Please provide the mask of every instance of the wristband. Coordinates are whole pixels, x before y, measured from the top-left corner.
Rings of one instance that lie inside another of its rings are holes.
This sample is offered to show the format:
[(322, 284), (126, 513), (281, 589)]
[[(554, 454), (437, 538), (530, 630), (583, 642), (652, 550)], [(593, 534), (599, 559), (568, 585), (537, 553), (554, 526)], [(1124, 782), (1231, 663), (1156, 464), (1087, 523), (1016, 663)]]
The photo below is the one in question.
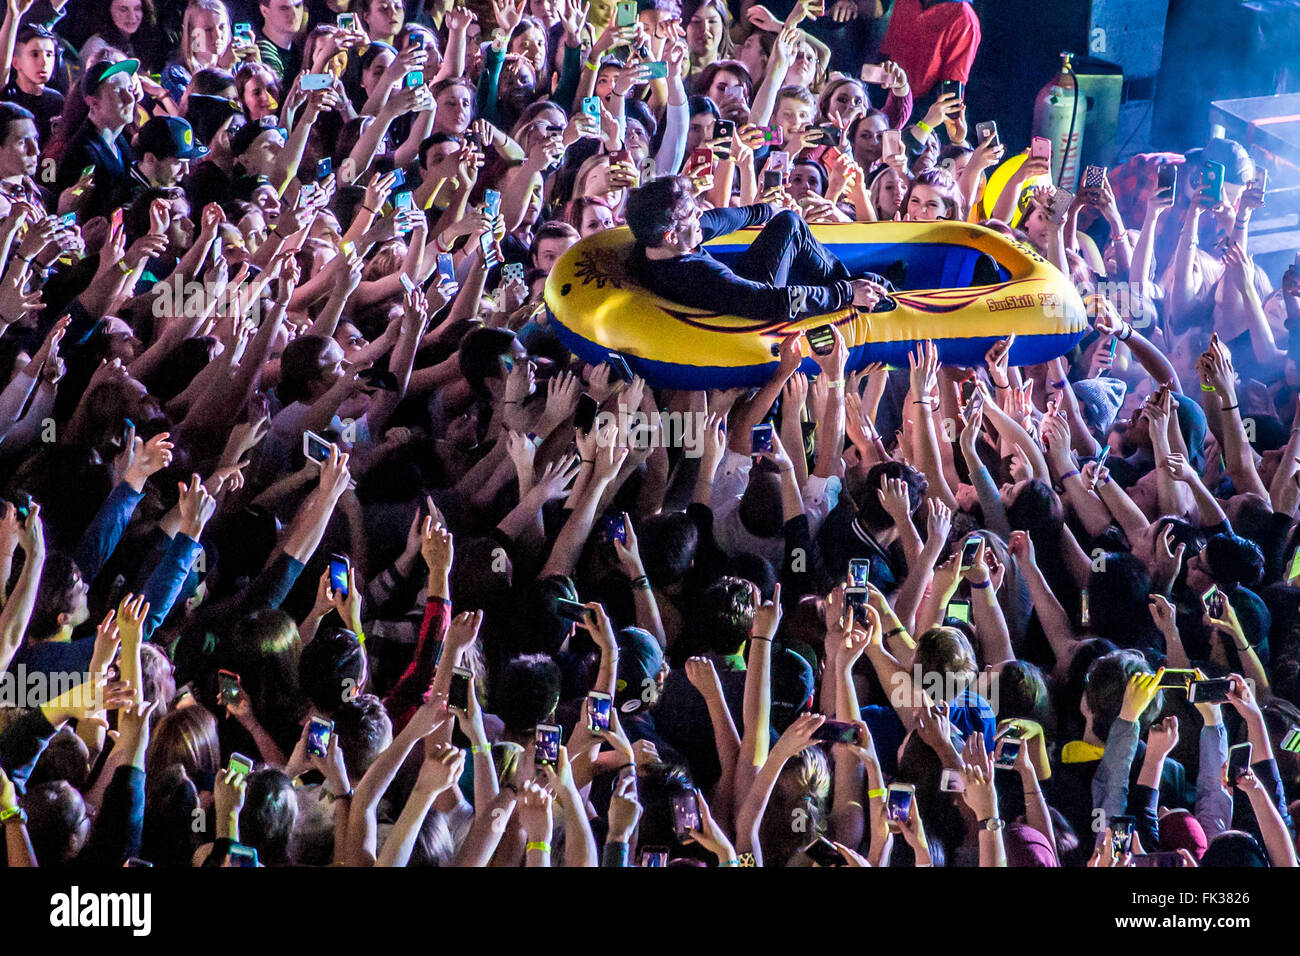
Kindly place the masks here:
[(631, 581), (631, 587), (633, 590), (646, 591), (651, 591), (651, 585), (647, 576), (643, 575)]
[(526, 852), (539, 851), (549, 855), (551, 851), (550, 843), (542, 841), (533, 841), (526, 844)]
[(1117, 335), (1118, 340), (1122, 342), (1127, 342), (1132, 337), (1134, 330), (1131, 324), (1125, 322), (1124, 331)]
[(489, 754), (490, 750), (490, 745), (473, 745), (470, 749), (473, 756)]
[(734, 858), (732, 859), (719, 861), (718, 865), (721, 867), (740, 867), (740, 862), (738, 858)]
[(934, 406), (930, 404), (930, 400), (914, 400), (912, 404), (923, 405), (929, 408), (933, 408)]
[(364, 209), (373, 215), (378, 215), (378, 211), (362, 203), (362, 208)]
[(768, 637), (754, 635), (750, 637), (750, 641), (764, 641), (772, 644), (772, 638)]
[(883, 636), (883, 639), (887, 640), (901, 633), (906, 633), (906, 628), (900, 625), (900, 626), (894, 628), (888, 632)]
[(875, 789), (869, 789), (867, 792), (868, 799), (883, 799), (886, 793), (885, 788), (877, 788)]
[(25, 825), (28, 820), (28, 816), (24, 808), (18, 807), (12, 807), (0, 812), (0, 824), (6, 824), (15, 823), (21, 825)]
[(845, 383), (845, 379), (840, 379), (836, 380), (833, 380), (826, 383), (829, 388), (840, 388), (844, 387)]
[(580, 459), (580, 464), (594, 464), (594, 459)]
[(982, 582), (968, 581), (970, 587), (983, 589), (992, 587), (991, 579)]
[(599, 63), (593, 64), (588, 57), (584, 62), (584, 68), (592, 70), (594, 72), (598, 72), (599, 68)]
[(933, 128), (921, 119), (914, 124), (915, 128), (921, 131), (924, 135), (928, 135), (933, 132)]
[(499, 404), (506, 405), (516, 405), (521, 404), (517, 401), (509, 400), (504, 400)]
[(1216, 391), (1216, 387), (1212, 385), (1209, 385), (1202, 383), (1200, 387), (1202, 391), (1207, 392), (1212, 392)]
[(1234, 410), (1239, 409), (1240, 405), (1237, 402), (1236, 404), (1222, 406), (1220, 410), (1223, 411)]
[(1065, 380), (1059, 380), (1061, 381), (1052, 382), (1050, 383), (1053, 388), (1059, 389), (1063, 390), (1067, 385), (1069, 383)]
[(995, 382), (994, 384), (995, 389), (1004, 390), (1010, 390), (1011, 386), (1009, 385), (999, 385)]
[(1067, 479), (1071, 477), (1079, 476), (1080, 472), (1077, 468), (1061, 475), (1059, 481), (1062, 483)]
[(126, 264), (124, 260), (117, 260), (116, 264), (123, 274), (127, 276), (131, 275), (134, 270)]

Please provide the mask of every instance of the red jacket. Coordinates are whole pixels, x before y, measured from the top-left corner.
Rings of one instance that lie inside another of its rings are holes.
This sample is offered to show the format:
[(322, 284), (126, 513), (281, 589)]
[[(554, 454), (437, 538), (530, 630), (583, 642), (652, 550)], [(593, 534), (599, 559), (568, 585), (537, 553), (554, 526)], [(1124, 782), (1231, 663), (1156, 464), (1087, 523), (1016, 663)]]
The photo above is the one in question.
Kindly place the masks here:
[(926, 95), (940, 80), (967, 81), (978, 50), (981, 35), (979, 19), (971, 5), (961, 0), (942, 0), (924, 9), (920, 0), (896, 0), (881, 50), (882, 54), (903, 67), (914, 94), (918, 99)]

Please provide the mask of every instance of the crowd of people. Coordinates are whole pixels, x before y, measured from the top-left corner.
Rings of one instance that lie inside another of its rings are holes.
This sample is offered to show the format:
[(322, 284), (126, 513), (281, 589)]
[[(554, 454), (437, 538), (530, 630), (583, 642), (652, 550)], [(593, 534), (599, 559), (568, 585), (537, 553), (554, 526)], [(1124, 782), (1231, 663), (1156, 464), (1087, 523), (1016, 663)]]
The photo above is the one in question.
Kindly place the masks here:
[[(0, 47), (0, 491), (0, 820), (8, 866), (1297, 866), (1293, 802), (1300, 798), (1300, 334), (1300, 267), (1269, 280), (1247, 251), (1251, 215), (1268, 202), (1263, 177), (1244, 148), (1223, 138), (1186, 153), (1142, 154), (1064, 197), (1051, 184), (1051, 158), (1009, 151), (962, 95), (980, 42), (979, 19), (962, 0), (739, 0), (502, 0), (404, 5), (400, 0), (7, 0)], [(1092, 318), (1079, 346), (1046, 365), (1013, 366), (1014, 339), (997, 341), (981, 368), (952, 367), (923, 342), (906, 368), (851, 368), (847, 343), (787, 335), (761, 389), (657, 389), (613, 364), (585, 365), (563, 346), (542, 298), (549, 270), (579, 238), (628, 225), (637, 243), (627, 268), (683, 303), (723, 294), (742, 313), (780, 323), (852, 305), (870, 309), (907, 284), (906, 268), (852, 277), (815, 243), (808, 223), (977, 221), (1031, 248), (1074, 280)], [(772, 230), (783, 262), (746, 277), (710, 257), (700, 241), (745, 225)], [(821, 270), (808, 286), (791, 285), (790, 263)]]

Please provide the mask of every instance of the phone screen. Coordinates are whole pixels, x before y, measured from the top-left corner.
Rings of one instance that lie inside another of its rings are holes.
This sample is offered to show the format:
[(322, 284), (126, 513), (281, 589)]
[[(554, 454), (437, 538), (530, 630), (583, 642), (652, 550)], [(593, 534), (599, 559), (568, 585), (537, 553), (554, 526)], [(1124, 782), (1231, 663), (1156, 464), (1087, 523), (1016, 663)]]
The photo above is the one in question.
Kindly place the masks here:
[(588, 696), (589, 729), (595, 732), (609, 730), (612, 702), (610, 695), (599, 692), (591, 692)]
[(574, 414), (574, 428), (586, 435), (594, 425), (599, 408), (599, 404), (588, 393), (583, 393), (579, 399)]
[(330, 563), (330, 585), (332, 590), (338, 593), (346, 600), (348, 596), (349, 586), (349, 560), (344, 556), (336, 554), (331, 556)]
[(826, 720), (813, 733), (813, 739), (820, 741), (834, 743), (858, 743), (859, 728), (851, 722), (843, 721)]
[(823, 837), (819, 837), (804, 849), (804, 853), (812, 862), (822, 867), (841, 867), (846, 866), (847, 862), (833, 843)]
[(309, 723), (306, 748), (308, 754), (320, 757), (326, 756), (333, 729), (333, 722), (317, 716), (313, 716)]
[(1228, 782), (1233, 785), (1250, 767), (1252, 751), (1251, 743), (1243, 743), (1229, 748), (1228, 763)]
[(694, 829), (698, 830), (700, 826), (700, 813), (696, 796), (693, 792), (677, 794), (672, 799), (672, 804), (675, 831), (680, 838), (690, 830)]
[(560, 618), (579, 624), (585, 624), (588, 619), (588, 609), (581, 603), (561, 598), (556, 598), (556, 612)]
[(951, 600), (948, 605), (945, 614), (946, 617), (955, 619), (966, 623), (970, 623), (970, 602), (965, 600)]
[(311, 460), (322, 464), (329, 460), (331, 448), (330, 443), (320, 436), (308, 430), (304, 435), (304, 455)]
[(453, 672), (448, 695), (448, 706), (463, 711), (469, 711), (469, 696), (472, 673), (465, 668), (455, 667)]
[(244, 776), (251, 774), (254, 766), (252, 759), (245, 756), (237, 752), (233, 752), (230, 757), (228, 764), (228, 770), (233, 771)]
[(967, 539), (963, 546), (961, 562), (963, 568), (968, 568), (972, 566), (978, 554), (979, 548), (983, 540), (981, 536), (977, 535), (973, 535)]
[(855, 558), (850, 560), (849, 569), (849, 579), (852, 584), (857, 587), (865, 588), (868, 583), (871, 567), (871, 563), (869, 559), (865, 559)]
[(769, 424), (760, 424), (751, 429), (751, 449), (753, 455), (762, 452), (770, 452), (773, 448), (773, 426)]
[(835, 347), (835, 339), (832, 327), (827, 324), (807, 331), (806, 336), (812, 351), (819, 356), (826, 356), (831, 354)]
[(561, 739), (561, 729), (556, 725), (538, 724), (535, 730), (535, 746), (536, 760), (538, 764), (554, 766), (558, 762)]
[(621, 515), (609, 515), (604, 518), (602, 530), (602, 539), (607, 543), (612, 545), (615, 540), (626, 543), (627, 537), (626, 527)]
[(910, 815), (910, 810), (913, 797), (913, 789), (891, 786), (888, 791), (886, 810), (888, 819), (893, 823), (900, 824), (906, 822)]
[(239, 675), (229, 671), (222, 670), (218, 672), (219, 700), (223, 704), (239, 702), (242, 691)]

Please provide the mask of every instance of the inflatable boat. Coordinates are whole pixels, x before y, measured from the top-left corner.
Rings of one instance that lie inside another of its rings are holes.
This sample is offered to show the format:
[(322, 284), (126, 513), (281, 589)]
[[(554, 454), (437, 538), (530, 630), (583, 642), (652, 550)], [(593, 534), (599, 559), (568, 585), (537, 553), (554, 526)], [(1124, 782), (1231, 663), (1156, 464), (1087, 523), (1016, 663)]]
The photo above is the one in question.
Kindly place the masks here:
[[(616, 352), (652, 386), (695, 390), (760, 385), (772, 375), (782, 340), (827, 323), (838, 327), (850, 349), (849, 372), (876, 361), (907, 368), (909, 355), (918, 341), (935, 340), (944, 365), (978, 366), (993, 343), (1015, 332), (1011, 364), (1037, 364), (1068, 352), (1088, 329), (1084, 306), (1071, 281), (1032, 248), (979, 225), (946, 221), (929, 223), (814, 224), (811, 231), (856, 275), (871, 272), (898, 277), (898, 290), (872, 312), (853, 307), (825, 315), (791, 320), (783, 315), (760, 321), (728, 315), (723, 301), (714, 312), (684, 307), (652, 294), (631, 280), (625, 265), (634, 240), (626, 227), (603, 231), (575, 243), (553, 267), (543, 293), (555, 331), (566, 348), (594, 365)], [(735, 262), (759, 232), (753, 228), (715, 238), (705, 248), (722, 262)], [(818, 368), (809, 356), (801, 370), (814, 375)]]

